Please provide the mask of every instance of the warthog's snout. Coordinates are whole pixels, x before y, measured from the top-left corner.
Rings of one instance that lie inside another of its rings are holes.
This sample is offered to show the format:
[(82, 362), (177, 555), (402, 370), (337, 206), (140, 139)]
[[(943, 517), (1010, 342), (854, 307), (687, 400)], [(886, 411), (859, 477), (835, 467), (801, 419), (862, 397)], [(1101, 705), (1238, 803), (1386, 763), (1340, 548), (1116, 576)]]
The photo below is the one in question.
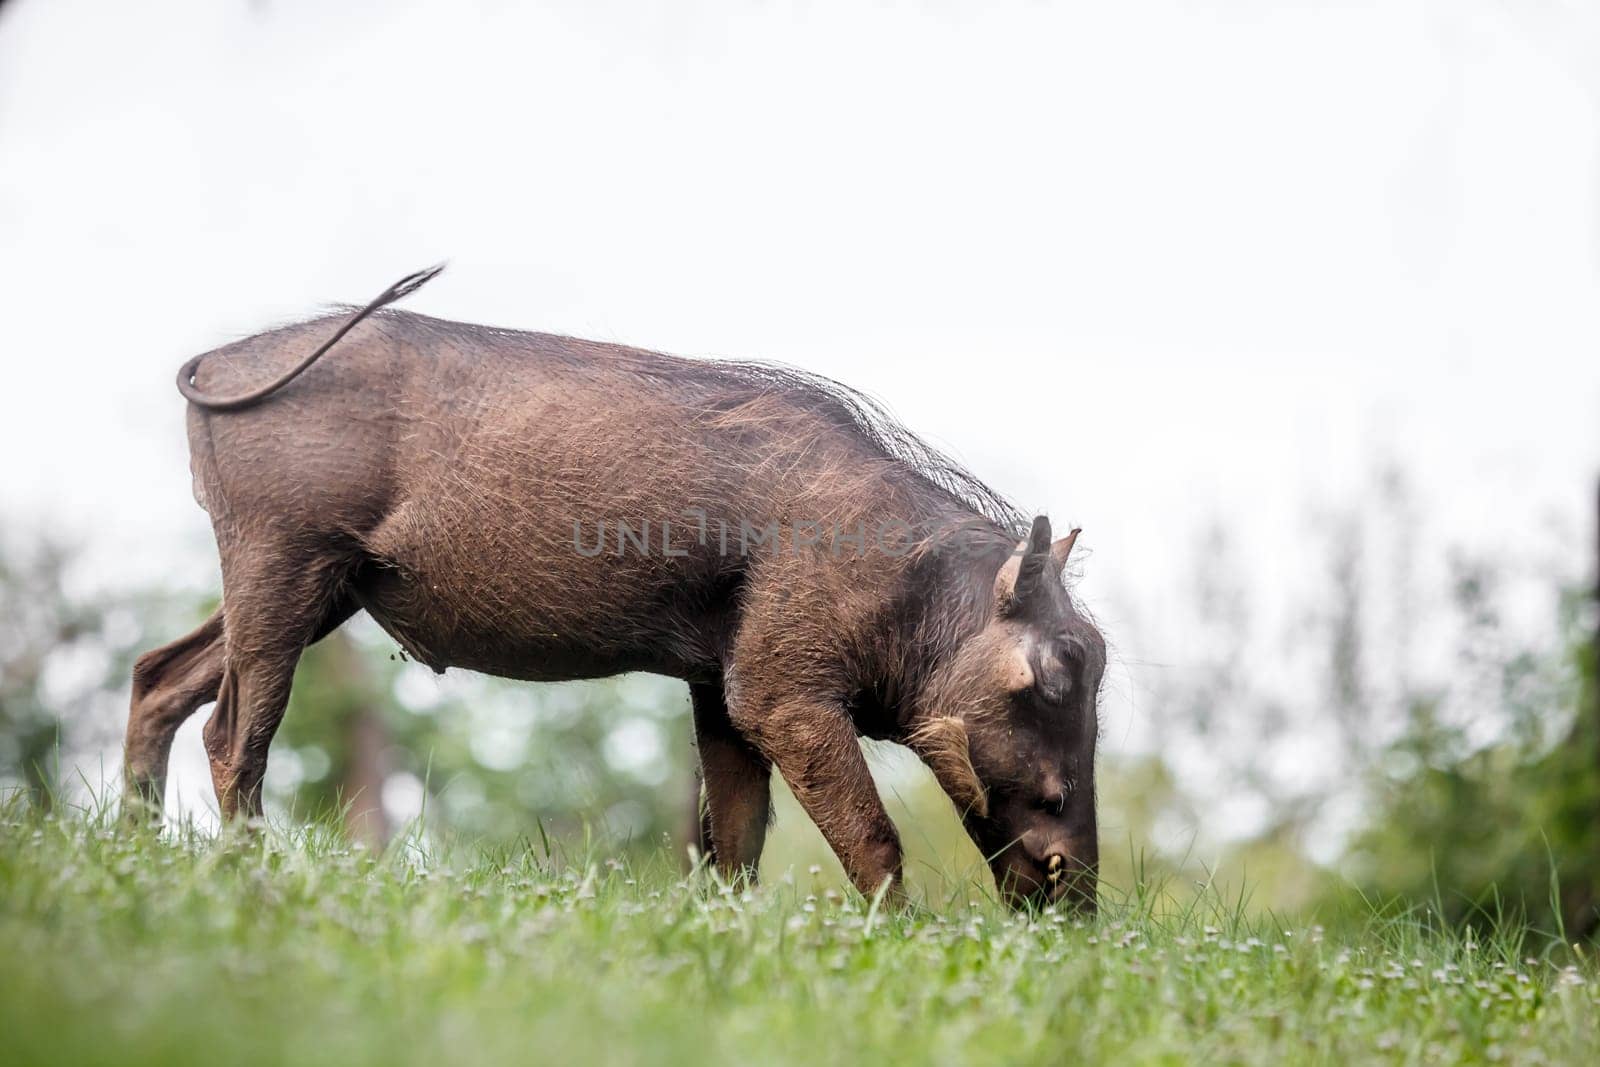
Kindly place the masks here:
[(1065, 904), (1084, 914), (1093, 914), (1096, 905), (1097, 865), (1093, 849), (1079, 849), (1071, 839), (1052, 843), (1037, 851), (1020, 846), (1009, 849), (993, 864), (996, 880), (1008, 904), (1017, 907)]
[(1097, 871), (1092, 864), (1057, 853), (1051, 856), (1045, 868), (1045, 881), (1042, 893), (1048, 903), (1066, 903), (1082, 913), (1093, 914), (1096, 904)]

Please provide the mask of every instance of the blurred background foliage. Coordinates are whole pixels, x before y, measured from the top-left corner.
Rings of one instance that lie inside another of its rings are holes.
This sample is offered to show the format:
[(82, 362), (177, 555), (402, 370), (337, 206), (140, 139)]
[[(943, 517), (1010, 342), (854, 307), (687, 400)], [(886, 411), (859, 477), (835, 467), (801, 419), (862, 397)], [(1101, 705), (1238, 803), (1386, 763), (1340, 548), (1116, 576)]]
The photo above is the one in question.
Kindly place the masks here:
[[(1514, 565), (1503, 561), (1450, 557), (1444, 602), (1425, 606), (1411, 579), (1412, 504), (1403, 477), (1381, 471), (1362, 511), (1318, 516), (1327, 566), (1318, 595), (1288, 615), (1281, 663), (1263, 664), (1243, 591), (1250, 577), (1219, 526), (1196, 540), (1195, 586), (1184, 598), (1197, 654), (1180, 670), (1161, 671), (1143, 705), (1153, 742), (1107, 754), (1099, 775), (1104, 876), (1109, 888), (1154, 879), (1214, 881), (1253, 908), (1330, 913), (1354, 895), (1461, 923), (1512, 913), (1566, 939), (1595, 938), (1600, 924), (1600, 698), (1596, 596), (1574, 576), (1597, 564), (1572, 559), (1537, 580), (1561, 591), (1555, 618), (1531, 631), (1507, 621)], [(685, 687), (644, 674), (586, 683), (528, 686), (456, 671), (439, 677), (404, 656), (364, 617), (306, 652), (266, 782), (273, 809), (292, 819), (337, 810), (353, 840), (379, 848), (403, 832), (454, 835), (552, 852), (690, 852), (698, 793)], [(215, 600), (149, 592), (108, 594), (81, 588), (70, 546), (0, 530), (0, 789), (26, 789), (38, 803), (115, 788), (132, 658), (204, 618)], [(936, 900), (988, 891), (987, 872), (932, 778), (905, 749), (868, 744), (868, 757), (904, 840), (912, 892)], [(763, 876), (843, 886), (840, 866), (780, 783)], [(1277, 755), (1311, 744), (1328, 772), (1308, 775)], [(1262, 680), (1272, 667), (1301, 682), (1292, 697)]]
[(498, 841), (592, 838), (611, 848), (658, 847), (664, 836), (685, 837), (694, 788), (687, 690), (670, 680), (642, 674), (558, 685), (527, 685), (455, 671), (443, 677), (404, 659), (386, 636), (365, 618), (308, 650), (301, 663), (283, 728), (274, 744), (268, 789), (279, 802), (300, 813), (341, 810), (352, 835), (373, 842), (385, 842), (401, 824), (424, 817), (461, 834)]
[(131, 668), (136, 656), (151, 645), (154, 634), (183, 632), (186, 612), (174, 599), (157, 593), (109, 594), (86, 589), (78, 571), (76, 546), (53, 538), (0, 527), (0, 789), (25, 788), (36, 805), (47, 806), (67, 786), (99, 784), (107, 767), (114, 773), (120, 755), (115, 751), (125, 720)]
[[(1461, 728), (1442, 721), (1434, 701), (1419, 695), (1410, 705), (1407, 730), (1383, 751), (1372, 775), (1373, 806), (1384, 817), (1371, 819), (1350, 845), (1349, 876), (1374, 895), (1432, 902), (1447, 920), (1489, 919), (1504, 911), (1524, 911), (1548, 932), (1593, 938), (1600, 915), (1600, 694), (1596, 684), (1597, 634), (1589, 598), (1573, 594), (1564, 599), (1561, 662), (1544, 664), (1528, 653), (1516, 653), (1498, 667), (1499, 693), (1507, 727), (1494, 742), (1473, 748)], [(1560, 672), (1554, 687), (1536, 681), (1539, 673), (1553, 667)], [(1562, 687), (1568, 687), (1573, 699), (1561, 700)]]

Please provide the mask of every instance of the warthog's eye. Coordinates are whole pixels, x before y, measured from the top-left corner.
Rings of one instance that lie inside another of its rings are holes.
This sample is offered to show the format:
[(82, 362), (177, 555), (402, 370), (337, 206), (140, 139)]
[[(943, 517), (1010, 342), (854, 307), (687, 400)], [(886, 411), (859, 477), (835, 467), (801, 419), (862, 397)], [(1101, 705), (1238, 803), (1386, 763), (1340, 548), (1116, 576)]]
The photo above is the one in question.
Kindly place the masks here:
[(1072, 677), (1057, 665), (1051, 664), (1038, 673), (1036, 687), (1039, 697), (1047, 704), (1058, 705), (1063, 703), (1072, 687)]
[(1036, 801), (1034, 807), (1051, 815), (1059, 816), (1065, 813), (1066, 795), (1063, 791), (1053, 796), (1043, 797)]

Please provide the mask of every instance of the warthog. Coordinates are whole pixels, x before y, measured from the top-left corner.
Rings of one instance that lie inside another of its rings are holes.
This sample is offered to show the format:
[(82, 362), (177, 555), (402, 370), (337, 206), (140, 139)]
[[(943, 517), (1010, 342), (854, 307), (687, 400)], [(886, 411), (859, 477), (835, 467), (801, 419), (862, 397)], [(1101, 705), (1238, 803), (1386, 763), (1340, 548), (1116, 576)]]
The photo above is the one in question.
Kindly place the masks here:
[(266, 758), (302, 650), (365, 609), (414, 660), (520, 679), (565, 680), (647, 670), (688, 682), (705, 791), (706, 841), (721, 871), (754, 873), (769, 820), (769, 773), (775, 765), (863, 893), (899, 882), (902, 847), (869, 776), (857, 736), (902, 742), (929, 764), (1012, 903), (1064, 899), (1092, 907), (1097, 865), (1094, 762), (1104, 640), (1071, 599), (1061, 575), (1077, 531), (1054, 543), (1045, 517), (1028, 523), (993, 492), (848, 388), (795, 370), (763, 364), (686, 359), (615, 345), (451, 322), (381, 308), (425, 283), (438, 269), (405, 278), (360, 311), (272, 330), (190, 360), (181, 370), (196, 497), (211, 516), (222, 563), (223, 606), (194, 632), (138, 659), (126, 740), (126, 775), (132, 806), (160, 807), (173, 732), (203, 703), (216, 702), (203, 736), (223, 815), (258, 816)]

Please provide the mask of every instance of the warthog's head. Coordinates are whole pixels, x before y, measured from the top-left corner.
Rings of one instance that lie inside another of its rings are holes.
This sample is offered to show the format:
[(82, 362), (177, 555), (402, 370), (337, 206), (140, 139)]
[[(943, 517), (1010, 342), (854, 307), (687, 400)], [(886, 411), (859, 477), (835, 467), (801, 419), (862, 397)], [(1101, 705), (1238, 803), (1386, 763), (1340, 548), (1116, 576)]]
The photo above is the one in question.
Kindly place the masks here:
[(1093, 910), (1098, 860), (1094, 773), (1098, 693), (1106, 659), (1105, 643), (1095, 626), (1073, 608), (1061, 575), (1078, 531), (1052, 544), (1048, 519), (1035, 518), (1031, 534), (998, 571), (986, 625), (960, 646), (934, 683), (928, 713), (909, 740), (961, 811), (967, 829), (988, 860), (1002, 893), (1013, 905), (1066, 901)]

